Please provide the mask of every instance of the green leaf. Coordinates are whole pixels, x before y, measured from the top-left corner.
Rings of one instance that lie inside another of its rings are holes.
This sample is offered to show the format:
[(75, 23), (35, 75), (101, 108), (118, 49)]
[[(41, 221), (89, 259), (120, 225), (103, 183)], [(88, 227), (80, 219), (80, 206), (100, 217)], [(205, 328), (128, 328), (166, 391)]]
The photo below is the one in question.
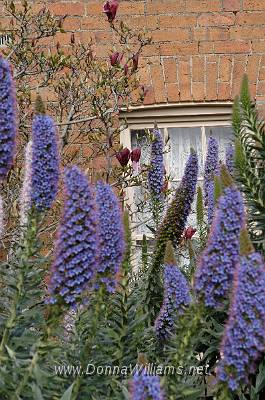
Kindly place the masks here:
[(73, 382), (71, 386), (66, 390), (60, 399), (61, 400), (71, 400), (71, 397), (75, 382)]
[(34, 400), (44, 400), (44, 399), (41, 392), (40, 388), (34, 383), (31, 385), (33, 397)]

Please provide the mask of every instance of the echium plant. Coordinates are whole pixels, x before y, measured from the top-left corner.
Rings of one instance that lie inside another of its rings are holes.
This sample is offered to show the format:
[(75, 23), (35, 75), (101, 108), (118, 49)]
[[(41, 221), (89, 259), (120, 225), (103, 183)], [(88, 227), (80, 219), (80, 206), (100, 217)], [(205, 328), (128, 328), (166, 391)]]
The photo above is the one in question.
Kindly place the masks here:
[(221, 346), (221, 358), (217, 368), (217, 374), (218, 380), (226, 385), (230, 390), (235, 391), (241, 386), (249, 383), (250, 375), (256, 373), (257, 364), (265, 349), (265, 339), (264, 335), (265, 325), (265, 266), (261, 254), (256, 252), (248, 238), (246, 230), (242, 230), (241, 235), (241, 257), (237, 264), (234, 279), (232, 298), (229, 313), (229, 318), (226, 325)]
[(59, 229), (57, 241), (55, 245), (55, 252), (49, 288), (50, 297), (48, 302), (53, 304), (57, 302), (76, 307), (77, 303), (81, 296), (91, 285), (97, 270), (98, 240), (97, 235), (97, 218), (94, 195), (92, 190), (84, 173), (77, 167), (66, 168), (64, 180), (65, 186), (65, 193), (64, 210)]
[(15, 145), (15, 141), (17, 130), (17, 104), (16, 100), (15, 87), (11, 71), (11, 67), (9, 63), (0, 54), (0, 178), (1, 180), (5, 179), (9, 171), (12, 164), (13, 160)]
[(148, 180), (149, 188), (151, 199), (151, 204), (153, 215), (154, 220), (156, 225), (157, 226), (161, 217), (161, 213), (163, 209), (163, 190), (164, 186), (165, 176), (164, 155), (163, 157), (164, 149), (164, 142), (163, 137), (161, 132), (156, 125), (153, 131), (153, 140), (151, 145), (151, 149), (150, 168), (148, 174)]
[(57, 143), (57, 135), (55, 126), (52, 118), (45, 114), (45, 109), (40, 96), (36, 103), (36, 114), (33, 120), (32, 131), (32, 162), (31, 195), (31, 206), (41, 212), (50, 208), (57, 194), (59, 177), (59, 163)]
[(218, 147), (218, 143), (215, 137), (210, 136), (208, 141), (208, 145), (205, 165), (204, 168), (204, 182), (203, 186), (204, 190), (204, 203), (207, 208), (208, 214), (208, 223), (211, 224), (213, 216), (214, 210), (214, 175), (218, 175), (218, 154), (219, 156)]
[(226, 159), (226, 166), (231, 176), (235, 175), (234, 174), (234, 158), (235, 154), (234, 153), (234, 146), (230, 143), (226, 148), (226, 155), (225, 153)]
[(220, 307), (225, 299), (227, 299), (231, 288), (235, 267), (239, 257), (239, 239), (240, 231), (244, 224), (245, 215), (242, 196), (235, 185), (231, 177), (223, 165), (221, 169), (222, 182), (224, 186), (222, 196), (219, 198), (206, 248), (201, 255), (195, 276), (195, 289), (199, 298), (203, 299), (206, 306), (211, 307)]
[(116, 280), (115, 275), (119, 272), (123, 256), (125, 244), (124, 245), (123, 228), (121, 218), (121, 212), (118, 200), (110, 185), (102, 182), (98, 182), (96, 190), (96, 198), (98, 217), (98, 242), (99, 246), (98, 269), (98, 278), (100, 282), (104, 284), (108, 292), (113, 293), (116, 287)]
[(181, 315), (189, 304), (191, 300), (190, 290), (189, 285), (185, 277), (176, 264), (176, 261), (174, 255), (174, 250), (171, 243), (169, 242), (166, 249), (164, 271), (164, 295), (163, 304), (155, 321), (155, 332), (158, 340), (162, 343), (169, 338), (174, 331), (174, 326), (176, 323), (177, 317)]
[(196, 191), (198, 172), (198, 158), (193, 148), (187, 161), (182, 179), (179, 185), (175, 191), (173, 199), (169, 205), (165, 215), (160, 224), (157, 234), (156, 241), (152, 263), (148, 272), (148, 276), (147, 303), (151, 320), (155, 318), (160, 308), (162, 300), (161, 296), (162, 292), (161, 278), (160, 273), (167, 243), (170, 240), (175, 247), (180, 243), (187, 219), (190, 212)]
[(130, 396), (131, 400), (161, 400), (165, 399), (162, 388), (161, 387), (160, 380), (159, 376), (153, 375), (148, 375), (148, 373), (143, 367), (143, 371), (134, 375), (130, 384)]

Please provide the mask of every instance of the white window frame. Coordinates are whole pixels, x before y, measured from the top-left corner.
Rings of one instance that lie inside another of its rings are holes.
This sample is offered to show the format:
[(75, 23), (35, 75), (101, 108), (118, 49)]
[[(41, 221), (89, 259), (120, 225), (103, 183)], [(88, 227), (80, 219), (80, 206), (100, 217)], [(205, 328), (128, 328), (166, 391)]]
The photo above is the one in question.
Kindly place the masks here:
[[(217, 126), (231, 126), (232, 102), (211, 102), (209, 103), (183, 103), (146, 106), (132, 107), (129, 112), (125, 112), (121, 114), (121, 119), (125, 119), (128, 127), (122, 131), (120, 138), (120, 142), (123, 147), (132, 148), (131, 135), (132, 130), (152, 129), (155, 121), (159, 128), (164, 129), (164, 140), (169, 137), (168, 128), (185, 128), (200, 127), (202, 136), (203, 158), (203, 164), (205, 161), (207, 144), (205, 128)], [(133, 188), (126, 188), (126, 201), (131, 207), (133, 204)], [(169, 165), (169, 160), (170, 154), (166, 151), (165, 158), (165, 163), (166, 169)], [(141, 240), (143, 235), (134, 233), (132, 238), (136, 241)], [(150, 234), (150, 239), (154, 237)], [(202, 177), (198, 179), (201, 181)], [(177, 183), (179, 180), (175, 180)]]

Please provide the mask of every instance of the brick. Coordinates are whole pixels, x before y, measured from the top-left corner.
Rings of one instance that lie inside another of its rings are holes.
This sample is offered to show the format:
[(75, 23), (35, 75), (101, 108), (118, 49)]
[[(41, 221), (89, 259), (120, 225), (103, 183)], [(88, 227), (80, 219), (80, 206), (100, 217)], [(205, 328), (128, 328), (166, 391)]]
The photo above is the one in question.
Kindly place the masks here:
[(1, 17), (0, 20), (0, 31), (3, 30), (10, 28), (10, 26), (11, 18), (5, 17)]
[(236, 18), (236, 24), (241, 25), (264, 25), (265, 23), (265, 12), (258, 12), (252, 11), (254, 12), (243, 12), (237, 13)]
[(207, 41), (208, 39), (208, 29), (204, 27), (196, 27), (191, 30), (192, 39), (195, 41)]
[(224, 82), (219, 82), (218, 85), (218, 100), (230, 100), (231, 98), (231, 87), (230, 83)]
[(196, 43), (172, 43), (168, 44), (166, 43), (160, 45), (160, 54), (163, 56), (180, 55), (197, 54), (198, 52), (198, 44)]
[[(131, 17), (125, 16), (123, 19), (124, 22), (135, 29), (137, 28), (141, 28), (141, 30), (144, 26), (147, 29), (151, 30), (160, 28), (158, 24), (158, 17), (156, 16), (147, 16), (149, 17), (143, 16), (132, 16), (134, 15), (130, 16)], [(172, 27), (175, 28), (175, 26)]]
[[(54, 38), (54, 43), (59, 43), (61, 46), (68, 45), (71, 43), (71, 33), (57, 33)], [(50, 41), (52, 40), (49, 37)]]
[(155, 103), (155, 99), (154, 90), (152, 86), (148, 86), (150, 87), (147, 87), (147, 93), (144, 99), (144, 104), (146, 105), (150, 104), (154, 104)]
[(235, 15), (232, 13), (226, 13), (220, 14), (222, 13), (214, 14), (210, 13), (208, 14), (201, 14), (198, 18), (198, 25), (203, 26), (220, 26), (224, 25), (225, 26), (229, 26), (234, 25), (235, 21)]
[(257, 95), (260, 96), (265, 96), (265, 81), (260, 81), (258, 82)]
[(156, 103), (159, 103), (166, 102), (166, 97), (164, 81), (163, 76), (162, 66), (160, 65), (151, 65), (150, 68), (152, 80), (154, 91), (155, 99)]
[(66, 30), (76, 31), (81, 29), (81, 18), (79, 17), (67, 17), (64, 22), (63, 24), (63, 28)]
[(195, 16), (187, 15), (183, 14), (185, 15), (169, 16), (159, 16), (159, 28), (167, 28), (184, 27), (188, 27), (195, 26), (197, 21), (197, 17)]
[(203, 101), (205, 98), (205, 86), (203, 82), (193, 82), (192, 85), (192, 96), (193, 100), (198, 101)]
[(214, 42), (211, 42), (207, 41), (205, 42), (199, 42), (199, 53), (203, 54), (214, 53)]
[(148, 0), (147, 3), (146, 7), (146, 11), (147, 15), (150, 14), (158, 15), (163, 14), (167, 14), (171, 13), (173, 14), (179, 12), (183, 12), (185, 9), (185, 0), (180, 0), (176, 1), (174, 0), (170, 2), (169, 1), (163, 2), (160, 1), (162, 0)]
[(84, 3), (79, 2), (75, 2), (67, 3), (55, 2), (57, 3), (49, 4), (49, 9), (53, 14), (58, 15), (68, 15), (75, 16), (73, 15), (81, 16), (85, 14), (85, 10)]
[(263, 27), (234, 27), (230, 29), (230, 33), (231, 39), (238, 39), (240, 40), (245, 39), (249, 39), (249, 38), (253, 39), (264, 38), (265, 34), (265, 26)]
[(99, 2), (89, 2), (86, 6), (86, 15), (103, 15), (103, 7), (101, 3)]
[(258, 80), (265, 80), (265, 68), (264, 67), (260, 69), (258, 78), (260, 79)]
[(206, 0), (188, 0), (186, 4), (186, 11), (191, 12), (198, 13), (205, 12), (209, 12), (220, 11), (221, 9), (221, 4), (220, 0), (210, 0), (212, 1)]
[(239, 11), (241, 8), (241, 0), (223, 0), (223, 9), (226, 11)]
[(139, 77), (140, 83), (146, 86), (150, 86), (151, 84), (151, 79), (149, 65), (140, 66), (139, 73)]
[(195, 82), (204, 82), (205, 74), (205, 62), (204, 57), (193, 57), (192, 60), (192, 80)]
[(160, 53), (160, 48), (158, 44), (155, 45), (153, 44), (149, 45), (148, 45), (143, 48), (142, 55), (143, 57), (147, 57), (158, 56)]
[(265, 5), (264, 0), (244, 0), (243, 3), (243, 9), (246, 10), (265, 10)]
[(96, 17), (83, 17), (81, 21), (81, 29), (86, 30), (110, 30), (109, 24), (108, 21), (102, 18)]
[(254, 53), (265, 53), (265, 40), (253, 40), (252, 43), (252, 49)]
[(187, 29), (175, 29), (173, 30), (162, 30), (154, 31), (152, 34), (152, 40), (155, 42), (164, 42), (168, 41), (172, 42), (177, 41), (185, 41), (189, 39), (190, 35), (190, 31)]
[(250, 53), (251, 51), (251, 42), (249, 41), (241, 41), (237, 40), (239, 41), (216, 41), (214, 44), (214, 49), (215, 53), (233, 54), (234, 53)]
[(145, 4), (142, 2), (137, 2), (121, 1), (118, 10), (118, 15), (126, 15), (130, 14), (135, 15), (144, 14), (145, 8)]
[(190, 101), (191, 99), (191, 84), (190, 67), (190, 63), (185, 61), (179, 61), (179, 74), (180, 78), (179, 82), (180, 90), (180, 100), (183, 101)]
[(222, 81), (227, 82), (231, 80), (232, 62), (232, 57), (230, 56), (220, 56), (219, 63), (219, 79)]
[(206, 66), (206, 96), (207, 100), (216, 100), (217, 98), (217, 84), (218, 74), (217, 63), (207, 63)]
[(240, 89), (242, 81), (245, 71), (245, 63), (235, 61), (234, 63), (233, 72), (233, 78), (232, 83), (233, 81), (232, 90), (232, 97), (234, 97), (240, 93)]
[(176, 83), (177, 81), (177, 66), (176, 59), (170, 58), (163, 60), (164, 72), (165, 78), (165, 82), (170, 83)]
[(265, 118), (265, 104), (257, 104), (258, 108), (258, 113), (261, 118)]
[(256, 55), (250, 55), (248, 58), (246, 68), (246, 72), (248, 76), (249, 82), (251, 82), (256, 83), (258, 75), (260, 60), (260, 56)]
[(174, 83), (168, 83), (166, 86), (167, 94), (167, 98), (168, 102), (178, 102), (180, 99), (180, 92), (178, 84)]
[(229, 40), (230, 36), (230, 32), (229, 28), (225, 27), (220, 27), (222, 28), (212, 28), (208, 29), (208, 40), (213, 41), (220, 40), (224, 41), (225, 40)]

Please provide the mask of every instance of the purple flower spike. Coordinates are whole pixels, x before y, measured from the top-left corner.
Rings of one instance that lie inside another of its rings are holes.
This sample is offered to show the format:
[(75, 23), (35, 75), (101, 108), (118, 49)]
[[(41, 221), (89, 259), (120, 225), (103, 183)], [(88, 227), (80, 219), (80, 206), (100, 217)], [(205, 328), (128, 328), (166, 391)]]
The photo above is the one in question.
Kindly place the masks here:
[(226, 148), (226, 166), (231, 176), (232, 175), (233, 177), (234, 163), (234, 146), (231, 144), (229, 144)]
[(160, 381), (160, 377), (155, 375), (147, 375), (144, 369), (141, 374), (136, 374), (134, 375), (130, 385), (130, 400), (163, 400), (164, 398), (163, 392), (161, 388)]
[(151, 196), (157, 200), (161, 200), (164, 184), (165, 176), (165, 172), (163, 155), (164, 147), (163, 138), (160, 130), (155, 128), (153, 132), (154, 137), (154, 141), (152, 143), (151, 150), (151, 154), (150, 169), (148, 175), (148, 179)]
[(60, 298), (65, 304), (75, 307), (81, 294), (86, 290), (94, 277), (97, 269), (97, 256), (98, 252), (97, 229), (97, 215), (95, 209), (95, 205), (94, 196), (85, 174), (79, 168), (74, 166), (65, 170), (65, 194), (64, 211), (55, 248), (55, 258), (53, 264), (49, 291), (52, 296), (48, 303), (54, 303)]
[(212, 221), (213, 221), (215, 205), (214, 187), (214, 181), (213, 179), (208, 182), (208, 205), (207, 210), (208, 224), (211, 225)]
[(264, 354), (265, 346), (265, 267), (261, 255), (257, 253), (252, 253), (242, 257), (236, 268), (235, 279), (232, 301), (230, 308), (229, 317), (226, 327), (221, 347), (221, 359), (218, 365), (217, 376), (220, 381), (226, 382), (229, 388), (234, 391), (242, 384), (247, 384), (249, 375), (255, 373), (257, 360)]
[(236, 263), (239, 257), (239, 239), (240, 231), (244, 223), (244, 212), (243, 201), (240, 193), (233, 184), (232, 186), (225, 187), (223, 195), (219, 199), (218, 205), (215, 214), (208, 240), (207, 246), (201, 257), (195, 276), (195, 289), (200, 297), (204, 300), (206, 306), (213, 307), (217, 307), (221, 306), (223, 300), (228, 296), (231, 286)]
[(33, 120), (32, 133), (32, 164), (31, 203), (38, 211), (42, 212), (51, 208), (53, 202), (57, 194), (59, 177), (59, 158), (58, 153), (56, 129), (52, 118), (44, 114), (37, 114)]
[(211, 185), (211, 181), (214, 179), (214, 175), (218, 175), (219, 164), (218, 161), (218, 143), (216, 139), (212, 137), (209, 137), (208, 144), (207, 153), (204, 171), (204, 200), (205, 206), (208, 206), (208, 199), (209, 195), (212, 195), (212, 190), (208, 187)]
[(0, 55), (0, 180), (5, 179), (12, 165), (13, 161), (15, 146), (15, 141), (17, 130), (17, 108), (15, 90), (10, 66), (8, 62)]
[(190, 305), (191, 298), (190, 293), (190, 289), (187, 281), (185, 277), (176, 265), (165, 265), (164, 274), (164, 297), (163, 304), (161, 308), (160, 312), (155, 322), (155, 331), (158, 338), (161, 341), (167, 340), (172, 332), (177, 316), (182, 314), (186, 306)]
[(98, 209), (99, 231), (99, 251), (98, 276), (100, 281), (106, 285), (107, 291), (111, 292), (115, 292), (116, 282), (115, 276), (119, 271), (123, 257), (124, 247), (123, 225), (121, 216), (121, 212), (118, 200), (111, 187), (111, 186), (102, 182), (97, 182), (97, 189), (96, 200)]

